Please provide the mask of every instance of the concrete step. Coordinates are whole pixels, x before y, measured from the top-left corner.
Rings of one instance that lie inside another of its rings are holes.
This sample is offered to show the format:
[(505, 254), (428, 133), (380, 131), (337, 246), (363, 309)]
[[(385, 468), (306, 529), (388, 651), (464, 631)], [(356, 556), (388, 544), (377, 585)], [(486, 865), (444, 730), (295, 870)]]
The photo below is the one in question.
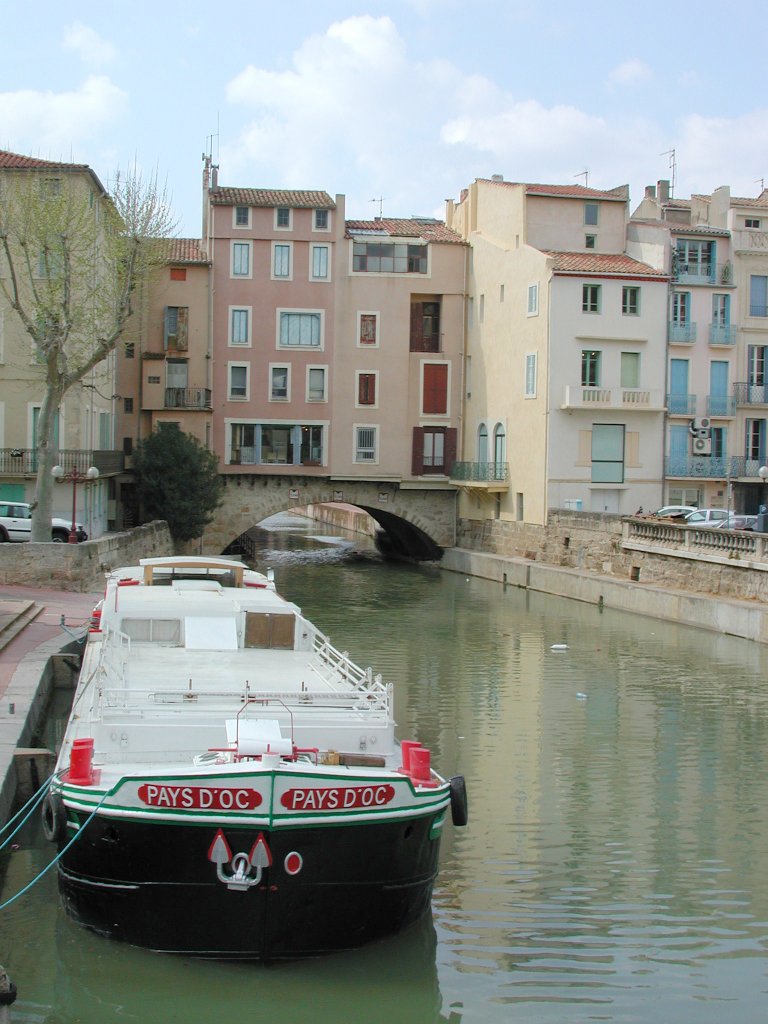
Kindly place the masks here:
[(0, 600), (0, 650), (13, 640), (31, 622), (44, 611), (44, 607), (31, 600)]

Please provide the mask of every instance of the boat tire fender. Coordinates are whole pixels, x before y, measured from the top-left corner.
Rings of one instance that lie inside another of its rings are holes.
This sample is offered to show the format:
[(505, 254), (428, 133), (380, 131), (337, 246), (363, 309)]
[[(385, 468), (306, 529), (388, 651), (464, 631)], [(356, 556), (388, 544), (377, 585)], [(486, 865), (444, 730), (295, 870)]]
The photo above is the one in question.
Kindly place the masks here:
[(41, 811), (43, 834), (48, 842), (58, 842), (64, 839), (66, 835), (66, 812), (62, 798), (59, 794), (49, 792), (43, 800)]
[(450, 778), (450, 798), (452, 821), (455, 826), (465, 826), (468, 821), (468, 800), (465, 780), (463, 776), (459, 775)]

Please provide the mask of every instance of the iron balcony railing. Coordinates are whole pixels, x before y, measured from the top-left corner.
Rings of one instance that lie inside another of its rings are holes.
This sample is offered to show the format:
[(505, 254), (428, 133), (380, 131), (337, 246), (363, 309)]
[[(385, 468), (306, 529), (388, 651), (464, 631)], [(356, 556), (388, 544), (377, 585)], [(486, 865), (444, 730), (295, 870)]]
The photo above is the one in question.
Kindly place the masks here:
[(677, 322), (669, 322), (668, 327), (668, 340), (672, 343), (692, 343), (696, 341), (697, 331), (697, 324), (692, 322), (681, 323)]
[(706, 400), (707, 410), (707, 415), (717, 417), (731, 417), (735, 415), (736, 407), (736, 402), (735, 398), (731, 396), (709, 395)]
[(667, 394), (667, 410), (670, 415), (686, 415), (691, 416), (695, 414), (697, 397), (696, 395), (682, 394)]
[(733, 269), (730, 262), (719, 264), (708, 261), (681, 262), (676, 259), (673, 264), (672, 279), (674, 283), (683, 284), (720, 284), (727, 285), (732, 284), (733, 276)]
[(737, 405), (763, 405), (768, 404), (768, 384), (753, 384), (741, 382), (733, 383), (733, 396)]
[(180, 409), (211, 409), (211, 389), (195, 387), (165, 387), (165, 408)]
[(712, 323), (709, 327), (709, 343), (715, 345), (734, 345), (737, 339), (738, 327), (732, 324), (718, 324)]
[[(112, 475), (122, 472), (124, 467), (124, 456), (122, 452), (111, 450), (60, 450), (54, 453), (52, 465), (61, 465), (67, 474), (74, 470), (84, 474), (92, 465), (97, 468), (101, 476)], [(0, 451), (0, 475), (11, 476), (27, 476), (37, 474), (39, 455), (37, 449), (3, 448)]]
[(458, 461), (453, 463), (450, 474), (450, 479), (463, 482), (485, 482), (489, 483), (509, 480), (509, 465), (505, 462), (480, 462)]
[(722, 479), (752, 479), (756, 482), (760, 481), (759, 469), (766, 464), (766, 458), (759, 459), (742, 456), (702, 456), (670, 455), (665, 458), (665, 473), (667, 477), (684, 477)]
[(753, 317), (768, 317), (768, 306), (762, 304), (750, 303), (749, 315)]

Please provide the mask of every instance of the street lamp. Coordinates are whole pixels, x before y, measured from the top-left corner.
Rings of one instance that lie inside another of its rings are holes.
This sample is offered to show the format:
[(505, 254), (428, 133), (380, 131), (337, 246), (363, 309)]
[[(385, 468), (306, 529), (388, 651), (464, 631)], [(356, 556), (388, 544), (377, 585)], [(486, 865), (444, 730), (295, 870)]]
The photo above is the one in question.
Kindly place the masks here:
[(57, 465), (52, 468), (51, 473), (56, 482), (72, 482), (72, 514), (71, 527), (68, 539), (68, 543), (77, 545), (76, 502), (77, 484), (90, 482), (96, 480), (99, 476), (99, 470), (95, 467), (89, 467), (84, 473), (75, 468), (67, 472), (61, 465)]

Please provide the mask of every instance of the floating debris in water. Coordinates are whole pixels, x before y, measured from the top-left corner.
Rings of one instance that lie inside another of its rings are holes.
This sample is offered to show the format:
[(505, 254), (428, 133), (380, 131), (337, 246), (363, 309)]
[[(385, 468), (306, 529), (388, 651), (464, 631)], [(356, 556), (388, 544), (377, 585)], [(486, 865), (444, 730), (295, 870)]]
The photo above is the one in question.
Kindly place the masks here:
[(569, 649), (568, 644), (553, 644), (550, 649), (554, 651), (564, 651)]
[(576, 698), (580, 700), (586, 700), (588, 695), (582, 692), (577, 692), (576, 694)]

